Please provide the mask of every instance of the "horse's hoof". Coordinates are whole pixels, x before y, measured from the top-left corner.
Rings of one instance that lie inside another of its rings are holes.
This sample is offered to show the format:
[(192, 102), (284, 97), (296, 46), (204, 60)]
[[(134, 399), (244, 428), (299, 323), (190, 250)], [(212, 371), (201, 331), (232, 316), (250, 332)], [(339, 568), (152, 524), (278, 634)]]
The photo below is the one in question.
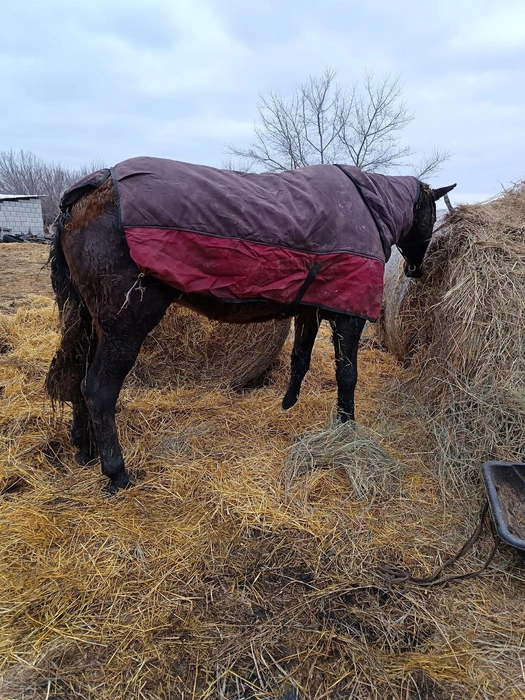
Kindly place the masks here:
[(287, 410), (294, 406), (297, 402), (298, 398), (298, 396), (294, 395), (290, 395), (286, 394), (282, 402), (282, 409)]
[(354, 415), (352, 415), (343, 411), (339, 411), (337, 415), (337, 422), (342, 423), (355, 422), (355, 420)]
[(119, 489), (112, 483), (114, 482), (109, 481), (106, 485), (103, 490), (103, 496), (110, 497), (114, 496), (117, 494)]
[(92, 466), (96, 462), (98, 457), (96, 452), (88, 448), (84, 449), (78, 449), (75, 455), (75, 460), (78, 465), (83, 467)]
[(119, 475), (114, 478), (110, 479), (107, 485), (105, 490), (108, 495), (116, 495), (120, 489), (128, 488), (133, 484), (125, 471), (124, 473)]

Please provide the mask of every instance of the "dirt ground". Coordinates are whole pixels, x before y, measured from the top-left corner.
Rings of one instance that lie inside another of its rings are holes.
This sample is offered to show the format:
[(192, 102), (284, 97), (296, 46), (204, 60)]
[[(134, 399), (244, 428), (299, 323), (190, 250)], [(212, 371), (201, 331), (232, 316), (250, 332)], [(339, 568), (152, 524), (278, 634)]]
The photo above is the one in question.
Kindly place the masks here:
[(22, 244), (16, 243), (1, 243), (0, 248), (0, 311), (14, 310), (22, 298), (29, 294), (35, 294), (53, 297), (53, 291), (51, 287), (49, 269), (45, 266), (50, 248), (46, 245), (26, 243)]

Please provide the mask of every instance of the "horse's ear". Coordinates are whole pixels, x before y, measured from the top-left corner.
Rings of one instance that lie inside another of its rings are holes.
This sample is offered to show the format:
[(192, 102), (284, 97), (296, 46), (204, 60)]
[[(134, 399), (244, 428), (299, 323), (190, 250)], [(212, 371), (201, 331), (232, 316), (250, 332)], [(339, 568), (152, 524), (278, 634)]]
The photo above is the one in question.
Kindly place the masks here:
[(455, 188), (457, 183), (454, 184), (450, 186), (447, 186), (436, 189), (432, 189), (432, 193), (435, 201), (439, 200), (442, 197), (452, 190), (454, 188)]

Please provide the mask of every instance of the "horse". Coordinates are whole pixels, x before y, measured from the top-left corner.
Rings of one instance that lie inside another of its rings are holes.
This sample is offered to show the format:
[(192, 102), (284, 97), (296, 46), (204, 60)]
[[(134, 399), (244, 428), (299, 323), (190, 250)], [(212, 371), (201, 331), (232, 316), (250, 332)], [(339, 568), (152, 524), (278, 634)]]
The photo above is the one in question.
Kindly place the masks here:
[[(218, 321), (242, 324), (294, 317), (295, 331), (289, 385), (281, 405), (287, 410), (297, 402), (321, 320), (330, 322), (335, 352), (338, 418), (342, 421), (355, 421), (354, 399), (359, 339), (367, 319), (374, 321), (381, 303), (383, 267), (394, 242), (405, 259), (405, 275), (418, 278), (436, 219), (435, 202), (455, 186), (433, 189), (413, 178), (364, 173), (353, 166), (320, 165), (276, 174), (237, 173), (159, 159), (132, 159), (86, 177), (63, 195), (50, 250), (51, 279), (61, 319), (61, 340), (46, 377), (45, 388), (53, 401), (72, 403), (73, 416), (70, 435), (77, 463), (85, 466), (100, 458), (102, 472), (109, 480), (107, 488), (111, 494), (130, 484), (116, 431), (115, 407), (124, 379), (134, 364), (142, 344), (173, 302)], [(352, 243), (350, 253), (299, 250), (293, 255), (278, 242), (254, 240), (275, 217), (275, 231), (292, 227), (296, 236), (305, 232), (317, 247), (316, 232), (325, 230), (325, 239), (345, 239), (356, 215), (369, 217), (368, 225), (359, 227), (362, 243)], [(213, 265), (217, 246), (226, 251), (212, 277), (219, 290), (202, 287), (203, 274), (192, 268)], [(168, 248), (181, 280), (151, 268), (152, 259), (160, 259)], [(280, 266), (294, 277), (289, 291), (271, 281), (264, 287), (263, 277)], [(226, 238), (231, 227), (244, 229), (245, 240), (231, 242)], [(175, 224), (164, 220), (167, 203), (176, 205)], [(244, 294), (237, 289), (240, 267), (246, 270), (244, 282), (250, 289)], [(144, 227), (146, 209), (155, 219), (155, 226)], [(396, 196), (404, 205), (392, 216), (392, 203)], [(178, 232), (182, 238), (174, 243), (165, 236)], [(154, 169), (169, 168), (163, 180)], [(163, 239), (152, 254), (147, 245)], [(241, 263), (236, 256), (241, 249), (246, 254)], [(350, 268), (350, 283), (342, 278)], [(223, 269), (229, 270), (230, 289)], [(363, 255), (352, 252), (361, 245)]]

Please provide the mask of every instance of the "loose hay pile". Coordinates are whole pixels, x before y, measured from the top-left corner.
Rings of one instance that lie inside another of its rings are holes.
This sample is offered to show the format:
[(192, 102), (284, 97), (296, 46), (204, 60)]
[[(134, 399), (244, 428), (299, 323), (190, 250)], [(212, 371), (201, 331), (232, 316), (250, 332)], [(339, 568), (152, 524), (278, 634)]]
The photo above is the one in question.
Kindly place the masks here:
[(334, 423), (329, 429), (314, 433), (308, 433), (298, 438), (291, 450), (285, 465), (284, 474), (288, 488), (297, 477), (313, 469), (342, 469), (346, 474), (356, 497), (360, 499), (377, 495), (384, 496), (392, 490), (394, 484), (399, 485), (400, 473), (403, 469), (403, 465), (395, 459), (378, 444), (378, 436), (358, 425), (352, 423), (340, 424)]
[(172, 305), (161, 322), (146, 339), (130, 379), (150, 387), (174, 387), (186, 382), (210, 386), (229, 386), (241, 388), (263, 376), (279, 355), (290, 328), (290, 320), (281, 320), (245, 325), (227, 324), (210, 321), (206, 318), (184, 308)]
[(425, 263), (425, 278), (421, 280), (403, 280), (400, 264), (389, 269), (383, 316), (378, 325), (380, 339), (404, 362), (411, 363), (413, 379), (411, 389), (418, 397), (420, 415), (428, 419), (428, 429), (437, 441), (436, 462), (459, 482), (474, 472), (478, 473), (480, 462), (493, 458), (523, 461), (525, 449), (525, 185), (521, 184), (488, 204), (459, 207), (446, 221), (431, 243)]
[[(389, 589), (375, 571), (385, 561), (423, 575), (432, 571), (438, 558), (455, 550), (469, 528), (464, 500), (456, 498), (443, 507), (439, 482), (426, 465), (426, 446), (418, 424), (399, 421), (402, 407), (384, 405), (384, 389), (404, 376), (403, 370), (368, 339), (363, 342), (356, 411), (368, 430), (343, 427), (330, 437), (325, 428), (335, 400), (333, 358), (327, 331), (319, 339), (300, 402), (287, 414), (279, 408), (287, 373), (273, 374), (265, 388), (239, 394), (229, 388), (203, 390), (186, 384), (169, 391), (130, 383), (122, 393), (117, 420), (125, 457), (139, 483), (111, 500), (104, 498), (99, 468), (76, 468), (67, 435), (68, 410), (54, 416), (42, 393), (43, 378), (57, 342), (56, 312), (48, 298), (24, 299), (15, 314), (0, 315), (0, 333), (9, 349), (0, 355), (1, 427), (0, 484), (0, 697), (4, 700), (85, 699), (89, 700), (223, 698), (378, 699), (382, 700), (523, 698), (523, 622), (524, 576), (507, 550), (500, 551), (488, 576), (433, 591)], [(367, 472), (371, 487), (358, 496), (344, 469), (348, 462)], [(490, 543), (482, 541), (464, 566), (473, 566), (485, 556)], [(293, 454), (299, 472), (286, 483), (285, 461)], [(379, 468), (383, 464), (393, 472), (385, 482)]]

